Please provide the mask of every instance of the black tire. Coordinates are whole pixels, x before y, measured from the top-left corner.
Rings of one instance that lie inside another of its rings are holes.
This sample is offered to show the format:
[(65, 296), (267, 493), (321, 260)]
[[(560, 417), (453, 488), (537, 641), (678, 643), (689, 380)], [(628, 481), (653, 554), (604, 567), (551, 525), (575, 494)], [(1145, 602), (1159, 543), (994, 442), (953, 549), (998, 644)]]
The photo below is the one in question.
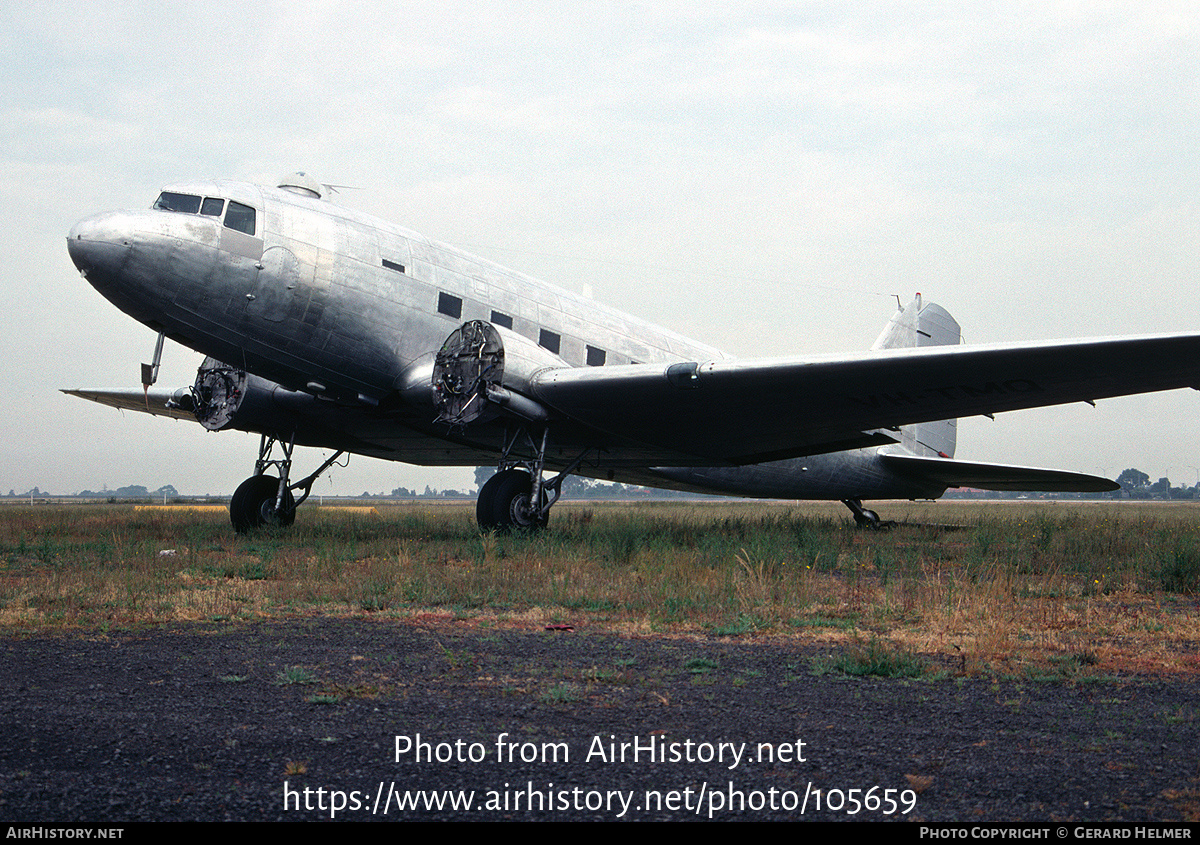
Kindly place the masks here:
[(878, 515), (875, 511), (869, 509), (863, 508), (861, 515), (853, 514), (858, 527), (874, 530), (879, 529), (881, 525), (881, 521)]
[(282, 527), (287, 527), (293, 524), (295, 519), (295, 510), (294, 497), (290, 490), (285, 491), (281, 505), (277, 512), (274, 506), (274, 501), (278, 490), (279, 480), (276, 476), (259, 475), (248, 478), (237, 488), (230, 501), (230, 517), (234, 530), (238, 533), (248, 533), (268, 525)]
[(488, 531), (508, 532), (514, 530), (536, 531), (545, 527), (548, 521), (548, 515), (540, 518), (531, 518), (528, 513), (532, 484), (531, 474), (522, 470), (510, 469), (498, 473), (486, 482), (481, 490), (477, 506), (477, 521), (481, 529)]
[(494, 511), (495, 507), (495, 492), (501, 477), (499, 472), (488, 479), (482, 486), (478, 495), (476, 512), (477, 522), (480, 529), (485, 532), (499, 530), (499, 526), (496, 522)]

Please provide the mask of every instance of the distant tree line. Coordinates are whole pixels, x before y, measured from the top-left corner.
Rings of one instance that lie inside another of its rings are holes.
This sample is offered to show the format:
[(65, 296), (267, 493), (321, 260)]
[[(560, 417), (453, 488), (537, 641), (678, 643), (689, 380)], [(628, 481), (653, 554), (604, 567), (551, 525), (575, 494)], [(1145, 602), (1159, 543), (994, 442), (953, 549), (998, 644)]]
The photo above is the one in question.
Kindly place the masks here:
[(22, 498), (54, 496), (56, 498), (107, 499), (112, 500), (137, 499), (161, 500), (165, 498), (169, 500), (177, 498), (180, 494), (173, 485), (165, 485), (152, 491), (142, 485), (130, 485), (112, 490), (105, 488), (99, 491), (84, 490), (74, 494), (52, 494), (46, 491), (42, 491), (36, 486), (30, 490), (19, 494), (11, 489), (5, 498)]
[[(944, 497), (958, 499), (1050, 499), (1083, 500), (1132, 499), (1147, 500), (1187, 500), (1200, 499), (1200, 483), (1190, 486), (1174, 486), (1166, 476), (1152, 482), (1149, 475), (1135, 468), (1123, 470), (1116, 480), (1121, 490), (1104, 493), (1052, 493), (973, 490), (969, 488), (951, 488)], [(606, 482), (570, 475), (562, 484), (562, 498), (592, 500), (664, 499), (696, 499), (709, 498), (702, 494), (658, 489), (613, 482)], [(75, 494), (51, 494), (36, 487), (22, 493), (10, 490), (5, 498), (25, 499), (42, 497), (119, 500), (169, 501), (181, 498), (175, 487), (168, 484), (154, 490), (138, 485), (129, 485), (112, 490), (105, 488), (98, 491), (85, 490)], [(476, 467), (475, 472), (475, 490), (439, 489), (426, 485), (421, 492), (400, 486), (389, 492), (372, 493), (365, 491), (360, 495), (342, 498), (383, 499), (474, 499), (482, 485), (497, 471), (494, 467)]]

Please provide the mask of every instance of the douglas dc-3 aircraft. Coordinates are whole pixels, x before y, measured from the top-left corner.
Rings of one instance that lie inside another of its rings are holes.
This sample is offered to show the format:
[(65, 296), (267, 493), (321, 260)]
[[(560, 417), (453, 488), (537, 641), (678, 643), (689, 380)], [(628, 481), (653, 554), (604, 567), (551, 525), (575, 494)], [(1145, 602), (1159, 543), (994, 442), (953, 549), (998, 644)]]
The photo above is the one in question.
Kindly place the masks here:
[[(255, 473), (237, 488), (229, 509), (236, 530), (290, 524), (316, 478), (344, 452), (431, 466), (498, 464), (499, 470), (479, 492), (476, 517), (482, 530), (543, 527), (568, 473), (681, 490), (770, 498), (843, 500), (861, 525), (879, 524), (863, 499), (938, 498), (951, 485), (1003, 490), (1102, 491), (1118, 488), (1107, 479), (1070, 472), (953, 460), (956, 417), (1200, 385), (1200, 335), (1169, 335), (973, 346), (960, 345), (960, 327), (945, 310), (918, 297), (895, 313), (871, 351), (853, 354), (743, 360), (391, 224), (332, 204), (316, 181), (297, 173), (274, 188), (229, 181), (197, 181), (166, 186), (150, 210), (106, 212), (79, 222), (68, 235), (69, 256), (86, 280), (121, 310), (160, 333), (153, 364), (142, 366), (143, 390), (66, 392), (112, 406), (199, 421), (207, 430), (240, 429), (262, 435)], [(193, 386), (172, 392), (152, 390), (165, 337), (206, 354)], [(291, 455), (296, 444), (337, 450), (314, 474), (293, 482)]]

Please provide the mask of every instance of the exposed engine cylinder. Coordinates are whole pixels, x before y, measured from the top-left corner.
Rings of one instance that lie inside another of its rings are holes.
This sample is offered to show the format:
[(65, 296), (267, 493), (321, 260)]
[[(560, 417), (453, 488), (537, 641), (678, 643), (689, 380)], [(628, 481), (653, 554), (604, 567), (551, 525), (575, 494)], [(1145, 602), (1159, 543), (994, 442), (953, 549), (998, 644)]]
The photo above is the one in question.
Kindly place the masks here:
[(193, 400), (193, 411), (198, 421), (208, 430), (217, 431), (229, 427), (246, 394), (248, 379), (247, 372), (207, 357), (200, 367), (192, 390)]

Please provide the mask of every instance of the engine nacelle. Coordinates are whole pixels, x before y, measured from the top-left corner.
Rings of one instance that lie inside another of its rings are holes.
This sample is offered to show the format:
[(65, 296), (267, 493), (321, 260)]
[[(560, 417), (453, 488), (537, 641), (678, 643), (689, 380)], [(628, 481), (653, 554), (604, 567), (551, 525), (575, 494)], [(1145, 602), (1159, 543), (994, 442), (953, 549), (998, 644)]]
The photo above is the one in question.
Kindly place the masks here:
[(570, 364), (560, 357), (522, 335), (503, 327), (495, 327), (505, 345), (506, 365), (502, 386), (516, 392), (527, 396), (531, 391), (531, 383), (534, 376), (548, 369), (570, 368)]
[(273, 430), (280, 427), (281, 416), (277, 392), (294, 395), (304, 401), (313, 401), (311, 396), (283, 390), (279, 385), (209, 357), (200, 365), (192, 391), (192, 410), (199, 422), (209, 431), (218, 431), (231, 428), (239, 430), (261, 432)]

